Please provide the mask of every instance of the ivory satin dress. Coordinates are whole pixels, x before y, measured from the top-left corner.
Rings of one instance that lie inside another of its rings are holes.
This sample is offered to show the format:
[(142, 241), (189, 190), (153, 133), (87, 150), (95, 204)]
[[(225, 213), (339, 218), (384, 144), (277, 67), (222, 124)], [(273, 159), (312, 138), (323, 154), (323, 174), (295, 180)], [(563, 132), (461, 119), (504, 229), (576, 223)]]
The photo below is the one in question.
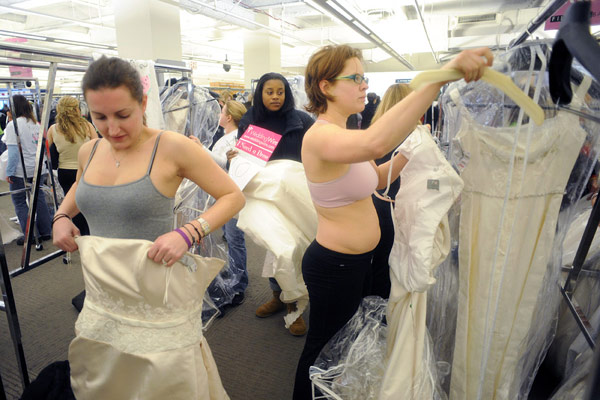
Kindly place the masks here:
[(75, 325), (76, 336), (69, 348), (72, 388), (77, 399), (146, 400), (159, 399), (182, 400), (201, 399), (220, 400), (229, 398), (222, 385), (213, 356), (202, 333), (202, 301), (205, 290), (224, 264), (222, 260), (187, 254), (170, 269), (147, 258), (147, 252), (153, 242), (136, 239), (118, 239), (84, 236), (76, 239), (80, 252), (86, 290), (84, 306)]

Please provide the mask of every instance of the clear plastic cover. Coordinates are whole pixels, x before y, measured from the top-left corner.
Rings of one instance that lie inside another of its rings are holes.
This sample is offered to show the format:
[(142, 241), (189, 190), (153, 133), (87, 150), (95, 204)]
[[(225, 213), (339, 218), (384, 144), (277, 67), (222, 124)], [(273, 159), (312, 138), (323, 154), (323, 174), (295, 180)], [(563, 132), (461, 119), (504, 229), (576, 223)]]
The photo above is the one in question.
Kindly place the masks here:
[(165, 123), (165, 129), (181, 133), (187, 136), (196, 136), (205, 147), (209, 147), (212, 143), (213, 137), (218, 127), (220, 111), (220, 107), (217, 100), (209, 93), (208, 89), (196, 86), (188, 79), (182, 79), (163, 92), (161, 96), (161, 102)]
[[(452, 361), (451, 398), (526, 398), (538, 369), (553, 338), (561, 296), (558, 286), (562, 264), (562, 245), (568, 228), (578, 213), (576, 204), (583, 194), (598, 156), (597, 124), (568, 112), (556, 110), (549, 93), (546, 70), (550, 47), (543, 43), (534, 42), (496, 56), (493, 67), (506, 74), (544, 109), (546, 122), (537, 128), (503, 92), (482, 82), (467, 83), (460, 81), (449, 85), (441, 99), (444, 118), (443, 142), (449, 143), (449, 158), (465, 182), (465, 189), (450, 221), (451, 229), (458, 230), (458, 243), (453, 243), (451, 257), (436, 273), (437, 284), (429, 291), (428, 327), (434, 340), (437, 361)], [(571, 75), (575, 96), (570, 108), (597, 116), (599, 87), (576, 68)], [(468, 385), (461, 384), (467, 373), (471, 377)], [(448, 309), (448, 305), (458, 305), (456, 311)]]
[(295, 108), (306, 112), (305, 108), (308, 104), (308, 98), (305, 91), (305, 77), (301, 75), (289, 77), (287, 79), (290, 85), (291, 90), (294, 98), (295, 104)]
[(314, 384), (322, 391), (337, 396), (336, 399), (351, 400), (362, 400), (377, 399), (385, 370), (384, 360), (386, 353), (386, 335), (387, 327), (385, 323), (387, 300), (377, 296), (370, 296), (363, 299), (359, 309), (340, 331), (323, 348), (313, 366), (310, 367), (309, 375)]
[[(204, 238), (199, 245), (195, 243), (190, 252), (206, 257), (213, 257), (226, 260), (225, 266), (207, 288), (203, 305), (203, 327), (207, 329), (212, 319), (220, 314), (219, 309), (231, 303), (236, 293), (233, 288), (241, 281), (244, 271), (243, 266), (235, 265), (233, 259), (229, 257), (226, 245), (218, 230)], [(190, 180), (184, 179), (177, 192), (174, 211), (176, 215), (176, 226), (180, 226), (184, 223), (197, 218), (214, 203), (214, 199)]]

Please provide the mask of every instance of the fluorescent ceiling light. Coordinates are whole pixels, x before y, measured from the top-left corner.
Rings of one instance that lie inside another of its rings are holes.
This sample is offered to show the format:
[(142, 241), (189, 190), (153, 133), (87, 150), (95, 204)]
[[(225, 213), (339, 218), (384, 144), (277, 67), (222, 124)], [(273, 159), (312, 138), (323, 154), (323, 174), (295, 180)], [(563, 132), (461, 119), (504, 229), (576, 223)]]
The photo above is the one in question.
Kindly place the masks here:
[(4, 36), (21, 38), (25, 39), (34, 40), (45, 41), (48, 39), (44, 36), (32, 34), (12, 32), (4, 30), (0, 30), (0, 36)]
[(370, 38), (374, 38), (375, 36), (359, 21), (354, 20), (352, 23), (365, 34), (369, 36)]
[(388, 45), (374, 32), (364, 23), (336, 0), (305, 0), (308, 4), (313, 5), (313, 4), (327, 11), (327, 13), (331, 15), (358, 33), (370, 42), (383, 49), (391, 56), (399, 61), (405, 66), (411, 70), (415, 69), (405, 58), (401, 56)]
[(0, 5), (0, 10), (6, 10), (15, 13), (20, 14), (31, 15), (46, 18), (54, 19), (66, 22), (69, 22), (77, 25), (94, 28), (98, 28), (115, 29), (114, 27), (80, 21), (59, 16), (55, 15), (47, 14), (25, 9), (10, 6), (6, 6)]
[(332, 8), (345, 18), (348, 20), (351, 20), (355, 19), (352, 15), (348, 14), (348, 12), (340, 6), (340, 5), (333, 1), (326, 1), (326, 4)]
[(118, 47), (109, 45), (86, 42), (72, 40), (45, 36), (19, 32), (15, 32), (3, 30), (0, 30), (0, 36), (14, 37), (19, 38), (42, 41), (59, 43), (68, 45), (85, 47), (90, 48), (94, 48), (108, 50), (112, 50), (116, 51)]

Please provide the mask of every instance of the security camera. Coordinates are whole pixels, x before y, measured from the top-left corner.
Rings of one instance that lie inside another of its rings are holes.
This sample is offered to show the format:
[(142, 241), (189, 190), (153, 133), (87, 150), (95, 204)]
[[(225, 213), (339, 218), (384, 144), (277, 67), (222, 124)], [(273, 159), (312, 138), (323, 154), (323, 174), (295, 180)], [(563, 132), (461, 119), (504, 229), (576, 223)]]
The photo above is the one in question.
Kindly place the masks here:
[(226, 63), (224, 63), (223, 66), (223, 68), (225, 72), (229, 72), (231, 68), (231, 65)]

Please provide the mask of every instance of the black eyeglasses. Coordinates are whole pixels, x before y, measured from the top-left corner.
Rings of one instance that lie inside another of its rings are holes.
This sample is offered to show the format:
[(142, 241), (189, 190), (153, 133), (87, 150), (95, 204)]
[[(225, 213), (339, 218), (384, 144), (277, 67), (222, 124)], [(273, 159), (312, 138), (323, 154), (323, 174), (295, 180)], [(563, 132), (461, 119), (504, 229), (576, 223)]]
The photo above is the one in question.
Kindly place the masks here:
[(362, 84), (363, 81), (367, 83), (368, 85), (368, 78), (366, 78), (362, 75), (358, 74), (354, 74), (352, 75), (335, 77), (334, 80), (341, 80), (343, 79), (355, 81), (354, 82), (359, 85)]

